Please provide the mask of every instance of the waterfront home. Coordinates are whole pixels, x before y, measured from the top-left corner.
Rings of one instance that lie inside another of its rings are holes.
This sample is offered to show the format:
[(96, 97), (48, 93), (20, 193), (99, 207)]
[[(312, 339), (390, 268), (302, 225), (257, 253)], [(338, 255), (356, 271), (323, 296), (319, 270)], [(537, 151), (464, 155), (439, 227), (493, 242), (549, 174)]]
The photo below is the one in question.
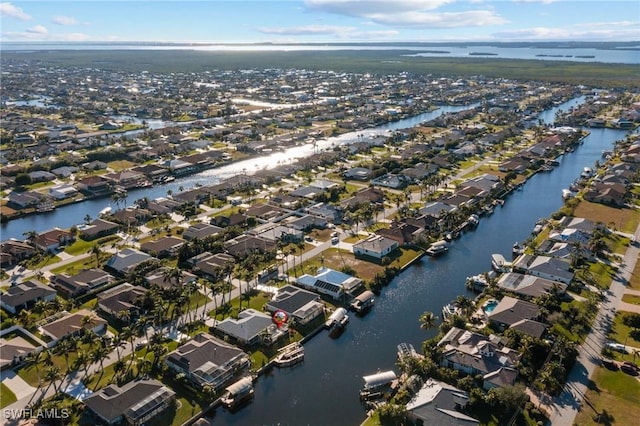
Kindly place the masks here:
[(155, 379), (131, 381), (122, 386), (111, 384), (85, 398), (83, 402), (90, 412), (103, 422), (109, 425), (121, 424), (142, 425), (159, 416), (175, 404), (175, 392)]
[(132, 168), (133, 172), (138, 172), (143, 174), (149, 179), (154, 182), (160, 182), (169, 175), (169, 170), (165, 167), (155, 164), (146, 164)]
[(46, 195), (33, 191), (18, 192), (14, 190), (9, 193), (8, 200), (9, 205), (11, 205), (19, 209), (22, 209), (30, 207), (34, 207), (48, 198)]
[(77, 189), (70, 184), (60, 184), (49, 188), (48, 194), (52, 197), (58, 200), (62, 200), (68, 198), (75, 197), (78, 193)]
[(126, 248), (118, 252), (108, 260), (104, 267), (107, 269), (116, 272), (117, 274), (124, 275), (130, 272), (140, 264), (154, 260), (155, 258), (138, 250), (131, 248)]
[(618, 207), (623, 207), (625, 203), (626, 186), (618, 183), (609, 184), (611, 183), (596, 183), (591, 186), (588, 189), (584, 194), (584, 199), (588, 201)]
[(490, 322), (496, 326), (499, 330), (503, 330), (524, 319), (533, 320), (538, 320), (540, 317), (540, 307), (536, 304), (508, 296), (504, 296), (487, 316)]
[(568, 285), (575, 275), (571, 270), (570, 263), (556, 258), (545, 256), (539, 256), (524, 254), (515, 259), (513, 263), (513, 271), (537, 276), (554, 281), (559, 281)]
[(286, 285), (280, 288), (270, 301), (265, 304), (265, 309), (272, 314), (279, 310), (284, 311), (290, 319), (299, 324), (304, 325), (324, 314), (324, 306), (318, 294), (290, 285)]
[(403, 218), (399, 221), (392, 221), (389, 228), (383, 228), (376, 231), (377, 234), (396, 241), (401, 246), (414, 243), (416, 241), (421, 238), (428, 238), (429, 234), (429, 230), (433, 228), (437, 223), (437, 219), (432, 216), (422, 215), (415, 218)]
[(10, 239), (0, 243), (0, 266), (5, 267), (12, 266), (25, 259), (29, 258), (35, 254), (35, 248), (28, 243), (12, 239)]
[(598, 223), (585, 218), (568, 216), (564, 216), (559, 222), (559, 226), (568, 229), (576, 229), (581, 231), (587, 234), (592, 234), (595, 229), (606, 230), (604, 224)]
[(320, 267), (315, 276), (304, 274), (297, 279), (296, 284), (306, 289), (319, 293), (328, 295), (337, 300), (341, 299), (347, 294), (352, 294), (363, 285), (362, 280), (347, 274), (324, 267)]
[(79, 190), (84, 193), (91, 196), (103, 196), (108, 195), (112, 193), (114, 185), (110, 180), (106, 179), (101, 176), (89, 176), (76, 181), (76, 185)]
[[(542, 255), (546, 255), (552, 257), (566, 260), (570, 260), (575, 248), (567, 243), (554, 241), (548, 239), (544, 241), (537, 247), (536, 252)], [(583, 255), (588, 253), (585, 249)]]
[(0, 337), (0, 371), (22, 363), (30, 354), (42, 349), (39, 346), (38, 350), (34, 345), (24, 338), (19, 335), (17, 335), (8, 340)]
[(79, 225), (79, 234), (80, 238), (86, 241), (92, 240), (109, 235), (113, 235), (119, 231), (121, 227), (119, 224), (102, 219), (98, 218), (99, 219), (95, 219), (87, 225)]
[(443, 200), (428, 203), (423, 207), (418, 210), (421, 215), (426, 215), (431, 216), (437, 219), (441, 219), (445, 215), (450, 212), (457, 210), (456, 206), (448, 203)]
[(72, 335), (76, 335), (86, 330), (90, 330), (97, 334), (105, 333), (107, 326), (107, 321), (99, 317), (92, 311), (86, 309), (82, 309), (72, 314), (67, 312), (61, 313), (62, 317), (39, 327), (39, 331), (53, 340), (46, 345), (49, 347), (55, 346), (59, 340)]
[(553, 293), (564, 294), (567, 288), (567, 284), (558, 281), (554, 281), (532, 275), (527, 275), (514, 272), (507, 272), (500, 276), (497, 283), (498, 287), (506, 291), (528, 298), (536, 298)]
[(50, 279), (52, 287), (59, 291), (62, 294), (69, 298), (73, 298), (91, 291), (95, 291), (104, 286), (114, 281), (115, 278), (110, 274), (100, 269), (83, 270), (73, 276), (63, 273), (55, 275)]
[(280, 338), (285, 335), (286, 327), (281, 328), (275, 324), (271, 316), (257, 311), (253, 309), (245, 309), (238, 314), (238, 318), (227, 318), (214, 326), (215, 331), (229, 337), (240, 344), (249, 346), (263, 344), (272, 344)]
[(399, 248), (399, 244), (396, 240), (380, 235), (375, 235), (375, 234), (365, 239), (353, 244), (353, 252), (356, 258), (369, 259), (380, 263), (384, 257), (389, 255)]
[(103, 177), (111, 182), (115, 186), (121, 187), (125, 189), (129, 189), (148, 186), (150, 183), (144, 174), (130, 170), (123, 170), (123, 171), (111, 173), (104, 175)]
[(2, 293), (0, 300), (0, 306), (10, 313), (15, 314), (24, 309), (31, 309), (38, 301), (49, 302), (55, 299), (57, 294), (55, 290), (48, 286), (36, 281), (28, 281), (9, 287)]
[(165, 361), (170, 370), (177, 374), (184, 373), (187, 379), (197, 386), (210, 386), (216, 391), (221, 389), (236, 377), (240, 375), (248, 369), (250, 365), (249, 355), (238, 348), (203, 332), (198, 334), (166, 356)]
[(470, 375), (483, 375), (483, 388), (488, 389), (499, 383), (506, 385), (513, 385), (517, 377), (517, 367), (521, 354), (514, 350), (505, 346), (500, 338), (494, 335), (486, 336), (456, 327), (452, 327), (442, 339), (438, 342), (438, 346), (442, 348), (441, 366), (454, 369)]
[(159, 258), (176, 256), (179, 249), (185, 244), (185, 240), (181, 238), (170, 236), (166, 236), (155, 240), (146, 242), (141, 244), (140, 247), (141, 251), (145, 252)]
[(129, 321), (138, 317), (140, 313), (139, 301), (144, 297), (147, 291), (145, 288), (133, 285), (129, 283), (124, 283), (112, 288), (104, 291), (98, 294), (97, 299), (97, 305), (99, 309), (114, 318), (124, 320), (122, 317), (125, 312)]
[(548, 238), (553, 241), (564, 242), (574, 245), (579, 244), (584, 247), (589, 241), (591, 235), (579, 229), (573, 228), (566, 228), (559, 231), (551, 230)]
[(142, 208), (128, 207), (124, 209), (120, 209), (110, 215), (114, 221), (126, 226), (137, 226), (147, 222), (147, 221), (153, 217), (153, 214), (149, 210)]
[(54, 229), (38, 234), (34, 241), (34, 245), (38, 248), (49, 253), (53, 253), (62, 247), (75, 241), (75, 236), (69, 231), (58, 228), (54, 228)]
[(429, 378), (417, 393), (411, 399), (405, 406), (408, 418), (415, 424), (453, 426), (471, 426), (481, 424), (478, 420), (467, 415), (463, 412), (468, 402), (469, 398), (468, 394), (464, 391), (440, 381)]

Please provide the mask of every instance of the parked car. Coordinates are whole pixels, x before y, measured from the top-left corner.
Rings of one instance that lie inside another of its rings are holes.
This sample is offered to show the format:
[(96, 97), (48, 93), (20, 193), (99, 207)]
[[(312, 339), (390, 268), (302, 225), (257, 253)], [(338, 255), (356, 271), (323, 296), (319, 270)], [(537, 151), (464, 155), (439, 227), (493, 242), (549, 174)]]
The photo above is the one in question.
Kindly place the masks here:
[(607, 358), (601, 358), (601, 365), (608, 369), (617, 371), (618, 370), (618, 366), (616, 362), (614, 360)]
[(631, 362), (623, 362), (620, 367), (621, 370), (627, 374), (634, 376), (638, 376), (640, 373), (637, 365)]

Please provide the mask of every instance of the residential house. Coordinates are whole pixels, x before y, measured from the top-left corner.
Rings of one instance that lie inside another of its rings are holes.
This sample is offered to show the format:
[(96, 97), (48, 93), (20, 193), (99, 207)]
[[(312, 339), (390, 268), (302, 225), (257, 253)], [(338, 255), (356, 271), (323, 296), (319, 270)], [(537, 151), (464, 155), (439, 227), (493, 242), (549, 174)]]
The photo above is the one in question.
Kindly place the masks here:
[(324, 315), (324, 306), (321, 302), (318, 294), (290, 285), (286, 285), (280, 288), (271, 301), (266, 303), (265, 309), (272, 314), (279, 310), (284, 311), (289, 318), (302, 325), (309, 323), (318, 317)]
[(48, 286), (36, 281), (27, 281), (16, 285), (8, 287), (0, 299), (0, 306), (10, 313), (15, 314), (24, 309), (29, 309), (35, 305), (38, 301), (48, 302), (54, 300), (57, 294), (55, 290)]
[(170, 236), (166, 236), (159, 239), (143, 243), (140, 245), (140, 249), (144, 252), (148, 253), (159, 258), (176, 256), (179, 249), (185, 244), (185, 240), (177, 237)]
[(105, 196), (111, 194), (113, 191), (114, 185), (111, 180), (106, 179), (101, 176), (89, 176), (76, 181), (76, 185), (79, 190), (84, 193), (91, 196)]
[(240, 344), (249, 346), (263, 344), (270, 344), (278, 340), (280, 337), (285, 335), (285, 328), (281, 328), (275, 324), (271, 316), (257, 311), (253, 309), (245, 309), (238, 314), (238, 318), (227, 318), (215, 326), (215, 330), (220, 333), (233, 339)]
[(266, 224), (255, 227), (249, 233), (269, 241), (277, 243), (281, 241), (286, 242), (300, 242), (304, 237), (304, 232), (291, 227), (270, 223), (266, 223)]
[(144, 277), (149, 286), (155, 286), (166, 289), (173, 287), (181, 287), (185, 285), (196, 281), (196, 276), (186, 271), (181, 271), (181, 275), (180, 279), (167, 277), (167, 270), (170, 268), (162, 267), (151, 272)]
[(491, 312), (487, 314), (489, 321), (501, 330), (503, 330), (524, 319), (533, 320), (537, 320), (540, 316), (540, 307), (536, 304), (508, 296), (504, 296)]
[(343, 209), (353, 209), (357, 208), (357, 206), (365, 204), (370, 204), (376, 207), (382, 208), (384, 203), (384, 193), (381, 189), (373, 187), (369, 187), (357, 191), (352, 197), (344, 200), (340, 204)]
[(360, 288), (363, 284), (361, 279), (352, 276), (326, 267), (320, 267), (315, 276), (305, 274), (299, 277), (296, 282), (300, 286), (309, 290), (328, 295), (337, 300), (341, 299), (347, 294), (353, 295), (356, 290)]
[(0, 337), (0, 370), (18, 365), (24, 361), (28, 355), (35, 352), (41, 348), (36, 349), (34, 345), (24, 338), (18, 335), (9, 339), (8, 340)]
[(104, 178), (110, 181), (112, 185), (121, 187), (127, 189), (149, 186), (150, 182), (144, 174), (130, 170), (123, 170), (123, 171), (111, 173), (104, 175)]
[(124, 283), (115, 287), (99, 293), (97, 297), (97, 305), (100, 310), (108, 314), (114, 318), (122, 319), (124, 312), (130, 321), (138, 317), (140, 313), (140, 305), (139, 301), (144, 297), (147, 291), (145, 288), (133, 285), (129, 283)]
[(625, 198), (626, 188), (621, 184), (616, 183), (612, 184), (604, 183), (597, 183), (590, 187), (584, 194), (584, 199), (591, 202), (599, 203), (619, 207), (625, 206)]
[(62, 247), (75, 241), (75, 236), (69, 231), (58, 228), (54, 228), (54, 229), (38, 234), (34, 241), (34, 245), (38, 248), (49, 253), (53, 253)]
[(25, 259), (29, 258), (35, 254), (35, 248), (28, 243), (16, 240), (10, 239), (0, 243), (0, 266), (5, 267), (12, 266)]
[(107, 425), (126, 424), (137, 426), (146, 424), (152, 419), (160, 416), (170, 407), (174, 405), (176, 400), (175, 392), (156, 380), (149, 379), (131, 381), (122, 386), (111, 384), (90, 395), (83, 400), (84, 405), (97, 417)]
[(87, 225), (82, 225), (78, 226), (80, 238), (86, 241), (93, 240), (102, 237), (115, 234), (120, 230), (121, 226), (119, 224), (102, 219), (95, 219)]
[(149, 210), (142, 208), (138, 208), (128, 207), (124, 209), (120, 209), (115, 212), (111, 214), (113, 220), (125, 226), (138, 226), (146, 222), (154, 216)]
[(226, 253), (217, 253), (213, 254), (209, 252), (205, 252), (188, 260), (191, 265), (192, 265), (194, 273), (199, 274), (214, 281), (220, 279), (222, 272), (226, 266), (231, 266), (235, 265), (236, 261), (234, 257)]
[(560, 282), (550, 280), (532, 275), (527, 275), (514, 272), (509, 272), (501, 275), (497, 282), (497, 286), (502, 289), (510, 292), (522, 297), (529, 298), (536, 298), (553, 293), (564, 294), (567, 288), (567, 284)]
[(137, 265), (154, 260), (155, 258), (138, 250), (131, 248), (126, 248), (117, 253), (107, 261), (105, 268), (115, 272), (116, 274), (125, 275), (133, 270)]
[(471, 426), (481, 424), (478, 420), (464, 413), (464, 410), (469, 400), (468, 394), (461, 390), (445, 383), (429, 378), (419, 391), (411, 399), (405, 406), (408, 418), (417, 425), (460, 426)]
[(572, 280), (575, 274), (571, 271), (570, 263), (557, 258), (545, 256), (538, 256), (523, 254), (516, 259), (513, 264), (513, 268), (514, 272), (524, 273), (541, 277), (554, 281), (559, 281), (568, 285)]
[(182, 237), (186, 240), (190, 241), (196, 239), (203, 240), (209, 237), (213, 237), (223, 231), (223, 228), (218, 227), (210, 224), (204, 223), (198, 223), (190, 226), (183, 232)]
[(452, 327), (442, 339), (438, 342), (438, 346), (442, 348), (442, 357), (439, 365), (447, 368), (451, 368), (472, 376), (483, 375), (483, 387), (487, 389), (493, 387), (497, 382), (506, 385), (513, 385), (517, 377), (517, 367), (521, 354), (513, 349), (504, 346), (500, 338), (494, 335), (486, 336), (456, 327)]
[(225, 248), (227, 252), (236, 258), (244, 258), (249, 254), (255, 252), (264, 253), (276, 249), (278, 243), (258, 236), (243, 234), (233, 239), (225, 242)]
[(332, 223), (337, 224), (341, 224), (343, 214), (342, 210), (331, 204), (321, 203), (317, 203), (317, 204), (310, 206), (305, 209), (306, 213), (326, 220)]
[(355, 167), (347, 170), (342, 174), (344, 178), (362, 181), (368, 181), (373, 175), (372, 170), (367, 168), (359, 167)]
[(388, 256), (397, 249), (399, 248), (399, 244), (396, 240), (380, 235), (374, 235), (353, 244), (353, 252), (356, 258), (373, 259), (374, 261), (381, 262), (384, 257)]
[(389, 174), (385, 174), (385, 175), (375, 178), (370, 181), (372, 185), (375, 185), (395, 189), (401, 189), (407, 186), (407, 179), (403, 175)]
[(238, 348), (214, 337), (206, 333), (200, 333), (167, 355), (165, 359), (167, 366), (177, 374), (184, 373), (189, 381), (198, 386), (209, 386), (217, 391), (223, 388), (236, 377), (248, 369), (250, 365), (250, 356)]
[(54, 275), (51, 279), (51, 286), (67, 297), (73, 298), (86, 293), (96, 291), (102, 287), (109, 284), (114, 281), (114, 277), (110, 274), (100, 269), (88, 269), (80, 272), (72, 276), (64, 273)]
[(59, 340), (69, 336), (81, 333), (84, 330), (90, 330), (97, 334), (104, 333), (107, 328), (107, 321), (99, 317), (92, 311), (86, 309), (82, 309), (72, 314), (67, 312), (63, 313), (62, 317), (39, 327), (41, 333), (51, 338), (53, 340), (46, 346), (51, 347), (55, 346)]
[(311, 215), (306, 214), (301, 217), (293, 216), (286, 219), (283, 223), (292, 228), (300, 231), (307, 232), (313, 229), (324, 229), (329, 225), (326, 219)]
[(70, 184), (60, 184), (49, 188), (48, 194), (52, 197), (58, 200), (62, 200), (68, 198), (75, 197), (78, 193), (77, 189)]

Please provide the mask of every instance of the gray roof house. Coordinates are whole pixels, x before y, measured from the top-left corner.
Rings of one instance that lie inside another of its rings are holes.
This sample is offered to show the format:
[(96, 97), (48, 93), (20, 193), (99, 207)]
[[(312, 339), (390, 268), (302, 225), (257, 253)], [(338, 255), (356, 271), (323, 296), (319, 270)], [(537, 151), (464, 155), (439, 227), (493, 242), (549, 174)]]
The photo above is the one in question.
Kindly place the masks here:
[(287, 313), (288, 317), (300, 324), (306, 324), (319, 316), (324, 314), (324, 306), (321, 302), (318, 294), (290, 285), (286, 285), (280, 288), (272, 300), (265, 305), (265, 309), (273, 314), (276, 310), (281, 310)]
[(353, 252), (355, 256), (359, 258), (372, 259), (380, 262), (383, 257), (387, 256), (399, 247), (399, 243), (395, 240), (379, 235), (373, 235), (366, 239), (353, 244)]
[(495, 386), (496, 383), (505, 383), (512, 386), (517, 376), (516, 367), (520, 357), (520, 353), (503, 345), (500, 339), (494, 335), (487, 337), (483, 335), (455, 327), (452, 327), (442, 339), (437, 343), (442, 349), (441, 366), (454, 369), (470, 375), (483, 375), (483, 387), (487, 389)]
[(469, 399), (468, 393), (445, 383), (432, 379), (428, 379), (427, 381), (412, 399), (407, 403), (406, 408), (408, 417), (416, 424), (447, 426), (465, 426), (480, 425), (479, 421), (463, 413), (463, 411)]
[[(107, 321), (97, 316), (95, 312), (86, 309), (82, 309), (74, 313), (63, 312), (62, 317), (39, 327), (40, 332), (53, 340), (46, 345), (49, 347), (55, 346), (59, 340), (68, 336), (80, 333), (82, 329), (91, 330), (97, 334), (106, 331), (107, 327)], [(88, 323), (84, 318), (92, 318)]]
[(99, 418), (109, 425), (124, 423), (134, 425), (142, 425), (163, 412), (169, 407), (175, 403), (175, 392), (156, 380), (137, 380), (127, 383), (121, 387), (114, 384), (107, 386), (99, 391), (92, 394), (83, 401), (86, 407)]
[(560, 259), (544, 256), (535, 256), (524, 254), (516, 259), (513, 264), (513, 270), (519, 272), (537, 276), (551, 280), (558, 281), (569, 284), (574, 277), (574, 273), (570, 271), (570, 264)]
[(139, 308), (136, 303), (136, 299), (143, 298), (147, 290), (143, 287), (135, 286), (129, 283), (124, 283), (112, 288), (98, 294), (98, 307), (104, 312), (116, 318), (120, 315), (121, 312), (128, 312), (130, 317), (133, 318), (139, 314)]
[(277, 339), (285, 334), (285, 330), (277, 326), (274, 322), (271, 316), (257, 311), (253, 309), (246, 309), (238, 314), (238, 318), (228, 318), (219, 323), (215, 326), (215, 330), (234, 339), (238, 342), (245, 345), (253, 345), (263, 343), (269, 344), (275, 342)]
[(297, 279), (297, 284), (302, 287), (323, 294), (327, 294), (335, 299), (339, 299), (347, 293), (353, 294), (355, 290), (362, 286), (362, 280), (347, 274), (328, 268), (320, 267), (315, 276), (304, 274)]
[(502, 275), (498, 280), (497, 285), (504, 290), (529, 298), (536, 298), (551, 293), (555, 291), (561, 294), (565, 293), (567, 288), (567, 284), (558, 281), (554, 281), (532, 275), (527, 275), (514, 272), (509, 272)]
[(166, 356), (165, 361), (168, 367), (178, 373), (184, 373), (191, 382), (200, 386), (208, 385), (217, 390), (221, 389), (235, 377), (240, 374), (250, 366), (249, 356), (240, 349), (206, 333), (200, 333)]
[(105, 267), (120, 274), (124, 275), (130, 272), (139, 264), (155, 259), (151, 256), (138, 250), (131, 248), (127, 248), (117, 253), (106, 263)]
[(488, 314), (488, 320), (502, 329), (509, 327), (518, 322), (524, 319), (535, 320), (540, 316), (540, 307), (533, 303), (507, 296), (504, 296), (495, 307), (492, 312)]
[(84, 270), (72, 276), (64, 273), (58, 274), (51, 278), (51, 286), (55, 288), (62, 293), (69, 297), (75, 297), (88, 292), (93, 291), (113, 281), (114, 277), (110, 274), (100, 269), (87, 269), (89, 270)]
[(35, 281), (28, 281), (17, 285), (9, 287), (0, 298), (0, 306), (9, 312), (15, 314), (22, 309), (31, 307), (39, 301), (43, 301), (47, 302), (55, 299), (57, 291), (48, 286)]

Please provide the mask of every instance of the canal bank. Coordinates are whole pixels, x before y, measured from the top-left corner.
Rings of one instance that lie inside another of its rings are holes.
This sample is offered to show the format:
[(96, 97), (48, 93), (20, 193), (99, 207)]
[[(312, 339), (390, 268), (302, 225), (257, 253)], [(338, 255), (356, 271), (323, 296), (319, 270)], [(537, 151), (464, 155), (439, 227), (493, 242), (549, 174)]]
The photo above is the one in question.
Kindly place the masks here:
[(362, 376), (381, 370), (396, 370), (396, 344), (403, 342), (411, 343), (418, 349), (424, 340), (435, 335), (437, 330), (425, 331), (420, 328), (418, 318), (423, 311), (430, 311), (438, 314), (443, 306), (461, 294), (474, 296), (465, 289), (465, 277), (483, 273), (490, 268), (490, 253), (502, 253), (508, 257), (512, 250), (513, 242), (527, 240), (538, 218), (547, 217), (563, 205), (561, 191), (577, 178), (584, 167), (593, 165), (605, 149), (610, 150), (616, 140), (624, 138), (625, 132), (606, 129), (591, 129), (591, 133), (574, 152), (564, 155), (557, 167), (549, 172), (534, 175), (519, 190), (512, 193), (501, 208), (496, 208), (493, 215), (481, 219), (476, 230), (451, 243), (449, 252), (440, 258), (424, 258), (394, 279), (376, 300), (376, 306), (367, 316), (353, 319), (339, 340), (318, 336), (305, 345), (305, 363), (303, 367), (287, 371), (275, 371), (271, 374), (260, 378), (256, 384), (256, 397), (252, 404), (234, 414), (218, 410), (208, 413), (214, 424), (248, 425), (257, 424), (358, 424), (365, 418), (366, 412), (359, 399), (359, 391), (363, 384)]

